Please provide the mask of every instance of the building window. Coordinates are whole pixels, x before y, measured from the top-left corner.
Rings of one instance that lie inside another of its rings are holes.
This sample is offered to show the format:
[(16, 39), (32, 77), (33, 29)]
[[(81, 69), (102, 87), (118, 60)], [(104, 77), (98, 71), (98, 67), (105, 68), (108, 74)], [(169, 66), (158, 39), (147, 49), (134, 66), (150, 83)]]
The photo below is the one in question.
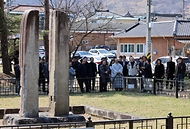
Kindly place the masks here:
[(125, 45), (121, 44), (120, 47), (120, 52), (124, 52), (123, 47)]
[(121, 44), (120, 47), (120, 52), (129, 53), (134, 53), (134, 44)]
[(137, 44), (136, 47), (136, 53), (144, 53), (144, 44)]

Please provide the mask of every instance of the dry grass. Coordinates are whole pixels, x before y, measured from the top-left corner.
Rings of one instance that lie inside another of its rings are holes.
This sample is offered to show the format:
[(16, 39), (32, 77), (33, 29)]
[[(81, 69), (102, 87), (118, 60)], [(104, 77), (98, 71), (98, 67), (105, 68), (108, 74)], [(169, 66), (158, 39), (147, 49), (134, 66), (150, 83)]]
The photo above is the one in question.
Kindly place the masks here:
[[(172, 112), (174, 116), (178, 116), (189, 115), (190, 100), (184, 99), (177, 99), (173, 97), (155, 96), (148, 94), (137, 93), (121, 92), (108, 92), (104, 93), (98, 93), (80, 94), (70, 95), (70, 105), (87, 105), (95, 107), (100, 108), (111, 110), (118, 112), (121, 112), (136, 115), (134, 116), (149, 117), (166, 117), (168, 112)], [(8, 97), (1, 97), (0, 100), (0, 107), (3, 108), (15, 108), (20, 106), (20, 97), (10, 97), (6, 96)], [(48, 106), (48, 96), (40, 96), (39, 99), (39, 106)]]

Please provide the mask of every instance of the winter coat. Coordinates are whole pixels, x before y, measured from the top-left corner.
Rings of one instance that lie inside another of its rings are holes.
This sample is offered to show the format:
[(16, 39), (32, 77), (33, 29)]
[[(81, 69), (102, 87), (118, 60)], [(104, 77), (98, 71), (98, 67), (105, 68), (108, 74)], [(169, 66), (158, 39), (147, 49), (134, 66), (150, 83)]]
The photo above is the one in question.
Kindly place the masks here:
[(123, 72), (122, 70), (123, 76), (128, 76), (128, 67), (127, 69), (128, 62), (126, 60), (124, 64), (124, 62), (119, 63), (123, 66)]
[(95, 77), (97, 73), (97, 71), (96, 64), (94, 62), (90, 62), (88, 65), (88, 76), (91, 77)]
[(183, 77), (184, 79), (186, 71), (186, 67), (185, 63), (181, 62), (183, 63), (178, 64), (180, 63), (177, 64), (176, 73), (176, 78), (178, 73), (179, 75), (179, 68), (181, 68), (182, 79)]
[(156, 65), (154, 75), (155, 77), (160, 79), (163, 78), (163, 77), (165, 73), (164, 65), (162, 64), (158, 65)]
[(137, 63), (135, 61), (133, 67), (131, 62), (129, 62), (127, 66), (128, 70), (128, 75), (131, 76), (137, 76), (138, 74), (139, 67)]
[(86, 66), (85, 64), (79, 64), (76, 71), (76, 76), (77, 78), (81, 78), (85, 79), (87, 77), (87, 73)]
[[(99, 70), (100, 68), (99, 74), (100, 72), (100, 76), (102, 83), (106, 83), (106, 82), (110, 81), (109, 75), (110, 69), (108, 65), (100, 65), (100, 66)], [(107, 70), (107, 74), (105, 73)]]
[(174, 76), (175, 70), (175, 62), (167, 62), (166, 72), (167, 76), (172, 77)]
[(152, 78), (152, 72), (151, 65), (146, 63), (145, 66), (144, 73), (144, 77), (147, 78)]

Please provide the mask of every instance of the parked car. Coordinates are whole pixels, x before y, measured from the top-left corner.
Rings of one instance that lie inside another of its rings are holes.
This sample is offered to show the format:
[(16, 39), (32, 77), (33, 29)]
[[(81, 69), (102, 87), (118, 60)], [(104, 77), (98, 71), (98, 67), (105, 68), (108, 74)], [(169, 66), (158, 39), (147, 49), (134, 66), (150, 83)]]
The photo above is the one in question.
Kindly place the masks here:
[[(101, 62), (101, 57), (96, 55), (93, 55), (87, 51), (77, 51), (74, 57), (76, 57), (78, 59), (79, 63), (82, 58), (87, 57), (87, 61), (90, 62), (90, 58), (93, 57), (94, 59), (94, 63), (96, 63), (97, 70), (98, 70), (98, 66)], [(71, 58), (73, 54), (74, 53), (71, 53)]]
[(115, 54), (113, 54), (110, 52), (104, 49), (90, 49), (89, 52), (90, 53), (93, 55), (96, 55), (101, 57), (102, 59), (102, 57), (115, 58), (116, 57)]
[[(190, 59), (188, 57), (184, 57), (180, 56), (182, 59), (182, 60), (186, 65), (186, 73), (189, 74), (190, 74)], [(169, 57), (171, 56), (165, 56), (157, 58), (161, 60), (163, 65), (164, 65), (166, 71), (167, 63), (169, 61)], [(151, 64), (152, 68), (152, 72), (154, 73), (154, 71), (156, 64), (156, 60), (158, 59), (154, 60)], [(177, 67), (177, 63), (179, 56), (174, 57), (176, 58), (172, 58), (172, 61), (175, 62), (175, 63)]]
[[(85, 57), (89, 58), (92, 57), (92, 54), (87, 51), (76, 51), (75, 55), (74, 56), (75, 57), (78, 59), (84, 58)], [(74, 53), (73, 51), (71, 54), (71, 58), (72, 58)]]
[(109, 51), (111, 50), (109, 46), (99, 45), (97, 46), (93, 46), (92, 49), (105, 49)]
[(44, 58), (45, 58), (45, 50), (43, 49), (39, 49), (39, 57)]
[(116, 58), (117, 56), (117, 50), (109, 50), (109, 52), (115, 55)]

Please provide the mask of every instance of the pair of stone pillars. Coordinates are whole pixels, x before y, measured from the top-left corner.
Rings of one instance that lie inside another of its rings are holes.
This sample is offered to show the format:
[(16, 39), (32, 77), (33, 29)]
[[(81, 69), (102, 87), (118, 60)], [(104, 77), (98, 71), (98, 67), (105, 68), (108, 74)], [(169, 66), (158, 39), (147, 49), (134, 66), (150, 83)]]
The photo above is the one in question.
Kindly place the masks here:
[[(69, 67), (69, 48), (68, 43), (69, 39), (68, 24), (68, 19), (66, 14), (62, 12), (53, 10), (50, 13), (50, 19), (49, 42), (49, 78), (49, 116), (65, 116), (69, 114), (69, 93), (68, 89)], [(39, 87), (38, 89), (39, 66), (39, 50), (38, 46), (39, 34), (39, 12), (36, 10), (29, 10), (24, 13), (21, 23), (20, 36), (19, 62), (21, 73), (21, 105), (19, 115), (21, 117), (25, 117), (32, 118), (39, 117), (38, 106), (38, 95)]]

